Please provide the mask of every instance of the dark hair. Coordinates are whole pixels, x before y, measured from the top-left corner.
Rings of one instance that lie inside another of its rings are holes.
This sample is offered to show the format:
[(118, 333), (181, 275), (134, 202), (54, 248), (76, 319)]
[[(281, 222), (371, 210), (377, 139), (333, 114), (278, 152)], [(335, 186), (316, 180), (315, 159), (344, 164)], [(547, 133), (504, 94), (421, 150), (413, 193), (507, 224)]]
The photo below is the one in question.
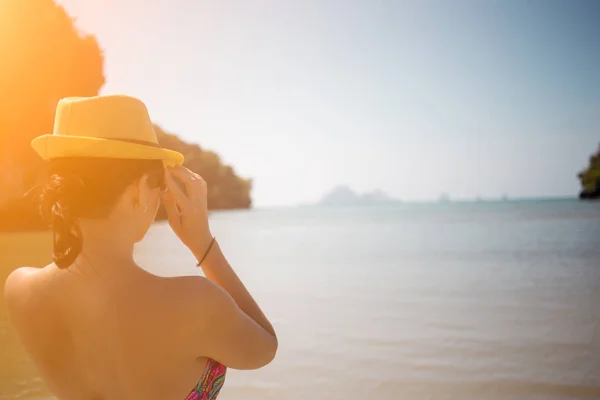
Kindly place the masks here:
[(149, 184), (156, 188), (164, 186), (164, 170), (162, 160), (142, 160), (91, 158), (62, 158), (49, 161), (49, 178), (41, 193), (40, 211), (43, 219), (52, 228), (54, 235), (53, 260), (59, 268), (66, 268), (72, 264), (80, 253), (83, 246), (83, 239), (77, 218), (95, 219), (107, 217), (126, 187), (145, 174), (149, 174)]

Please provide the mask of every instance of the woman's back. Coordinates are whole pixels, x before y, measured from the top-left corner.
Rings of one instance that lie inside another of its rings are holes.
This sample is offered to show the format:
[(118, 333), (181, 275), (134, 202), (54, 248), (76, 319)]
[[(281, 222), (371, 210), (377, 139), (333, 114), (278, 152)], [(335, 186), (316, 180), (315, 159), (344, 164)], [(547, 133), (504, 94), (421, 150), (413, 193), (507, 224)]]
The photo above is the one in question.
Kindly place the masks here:
[(42, 269), (22, 269), (16, 278), (20, 280), (18, 286), (27, 292), (21, 294), (22, 300), (13, 314), (18, 315), (20, 329), (30, 333), (24, 339), (26, 345), (35, 356), (40, 372), (48, 384), (61, 399), (93, 400), (108, 399), (171, 399), (175, 393), (182, 393), (176, 398), (184, 399), (200, 378), (207, 360), (203, 357), (193, 357), (190, 352), (177, 351), (176, 335), (177, 313), (173, 311), (177, 297), (179, 283), (186, 278), (162, 278), (151, 275), (134, 266), (120, 269), (128, 272), (115, 276), (102, 277), (78, 272), (77, 267), (70, 271), (64, 271), (50, 265)]

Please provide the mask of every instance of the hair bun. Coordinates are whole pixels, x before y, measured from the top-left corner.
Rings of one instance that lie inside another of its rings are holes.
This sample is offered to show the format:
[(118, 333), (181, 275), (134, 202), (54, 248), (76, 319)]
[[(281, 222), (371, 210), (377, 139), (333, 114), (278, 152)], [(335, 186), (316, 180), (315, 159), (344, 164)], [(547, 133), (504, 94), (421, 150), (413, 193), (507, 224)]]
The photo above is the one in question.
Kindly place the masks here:
[(80, 203), (84, 188), (84, 183), (78, 176), (71, 174), (52, 174), (41, 193), (40, 212), (44, 220), (52, 227), (54, 234), (54, 248), (52, 258), (56, 265), (60, 268), (66, 268), (73, 263), (80, 252), (82, 248), (82, 238), (77, 219), (78, 213), (78, 207)]
[(84, 183), (78, 176), (72, 175), (63, 175), (54, 174), (50, 176), (48, 181), (41, 193), (40, 204), (40, 209), (42, 216), (47, 222), (51, 223), (57, 213), (63, 218), (72, 213), (76, 207), (82, 195), (84, 187)]

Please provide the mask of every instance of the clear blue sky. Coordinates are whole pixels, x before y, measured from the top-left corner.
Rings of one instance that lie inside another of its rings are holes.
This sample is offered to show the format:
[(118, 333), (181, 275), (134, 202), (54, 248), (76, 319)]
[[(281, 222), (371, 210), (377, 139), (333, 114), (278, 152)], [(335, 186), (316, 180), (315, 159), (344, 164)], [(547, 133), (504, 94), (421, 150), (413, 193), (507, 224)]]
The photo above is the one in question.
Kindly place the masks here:
[(347, 184), (361, 192), (379, 188), (396, 197), (408, 200), (436, 199), (442, 191), (454, 198), (521, 196), (577, 195), (579, 188), (576, 176), (600, 142), (600, 1), (448, 1), (361, 1), (305, 0), (301, 1), (61, 0), (69, 13), (75, 17), (81, 30), (95, 34), (105, 52), (106, 93), (124, 93), (141, 97), (147, 104), (154, 119), (167, 130), (220, 154), (240, 175), (254, 179), (253, 197), (258, 207), (314, 202), (335, 185)]

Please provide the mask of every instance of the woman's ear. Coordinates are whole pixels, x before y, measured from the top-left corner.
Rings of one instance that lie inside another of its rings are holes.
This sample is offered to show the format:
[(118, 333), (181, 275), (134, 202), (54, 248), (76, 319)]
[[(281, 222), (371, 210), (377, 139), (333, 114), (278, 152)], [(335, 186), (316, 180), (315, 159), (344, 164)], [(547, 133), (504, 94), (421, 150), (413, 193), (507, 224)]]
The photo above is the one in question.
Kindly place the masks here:
[(147, 206), (146, 202), (147, 192), (146, 184), (147, 178), (145, 175), (130, 184), (125, 191), (124, 196), (124, 200), (128, 207), (130, 207), (136, 210), (142, 210)]
[(136, 200), (135, 206), (143, 210), (147, 209), (147, 203), (146, 205), (149, 190), (148, 185), (148, 175), (144, 175), (139, 179), (138, 179), (135, 185), (135, 193), (134, 191), (135, 198), (135, 202)]

